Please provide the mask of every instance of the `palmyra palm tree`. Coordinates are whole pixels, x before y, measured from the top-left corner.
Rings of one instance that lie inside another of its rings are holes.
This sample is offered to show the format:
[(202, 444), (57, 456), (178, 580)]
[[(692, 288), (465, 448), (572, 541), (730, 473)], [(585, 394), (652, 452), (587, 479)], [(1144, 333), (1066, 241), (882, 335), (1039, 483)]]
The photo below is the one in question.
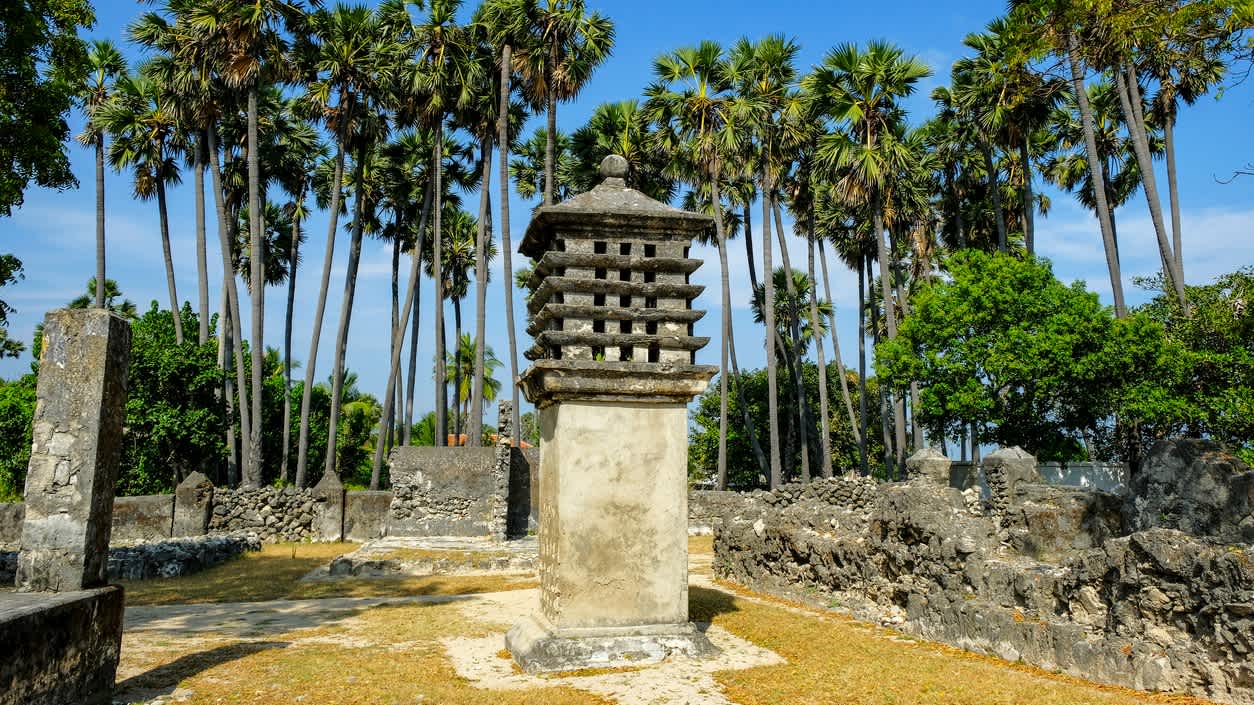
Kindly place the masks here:
[[(819, 159), (845, 194), (847, 200), (865, 203), (871, 210), (888, 334), (889, 339), (897, 337), (897, 319), (891, 291), (890, 262), (891, 244), (884, 243), (884, 212), (889, 175), (899, 172), (908, 155), (900, 139), (900, 100), (912, 93), (918, 81), (930, 75), (930, 69), (917, 58), (904, 56), (899, 48), (885, 42), (871, 41), (864, 51), (851, 44), (840, 45), (827, 53), (822, 64), (804, 80), (804, 84), (821, 113), (848, 132), (835, 132), (823, 137), (819, 149)], [(894, 396), (895, 443), (894, 466), (903, 477), (905, 468), (904, 404)]]
[[(481, 404), (495, 400), (499, 394), (501, 385), (494, 377), (494, 371), (503, 364), (495, 355), (490, 347), (478, 345), (469, 333), (464, 333), (459, 337), (455, 350), (450, 352), (446, 364), (446, 376), (462, 380), (461, 384), (455, 387), (455, 397), (460, 409), (460, 414), (465, 420), (465, 430), (456, 432), (459, 440), (462, 433), (466, 436), (466, 445), (480, 445), (482, 424), (482, 409), (473, 409), (474, 397), (471, 381), (476, 369), (480, 367), (484, 372)], [(482, 362), (478, 361), (479, 351), (482, 351)], [(472, 438), (480, 439), (472, 442)]]
[[(92, 42), (87, 52), (88, 68), (87, 80), (81, 88), (79, 98), (87, 118), (85, 129), (77, 138), (80, 143), (93, 145), (95, 154), (96, 222), (96, 273), (94, 281), (106, 281), (105, 210), (105, 131), (97, 122), (95, 114), (113, 95), (115, 82), (126, 73), (127, 68), (125, 60), (114, 44), (107, 40), (97, 40)], [(103, 287), (95, 291), (94, 307), (105, 308), (105, 291)]]

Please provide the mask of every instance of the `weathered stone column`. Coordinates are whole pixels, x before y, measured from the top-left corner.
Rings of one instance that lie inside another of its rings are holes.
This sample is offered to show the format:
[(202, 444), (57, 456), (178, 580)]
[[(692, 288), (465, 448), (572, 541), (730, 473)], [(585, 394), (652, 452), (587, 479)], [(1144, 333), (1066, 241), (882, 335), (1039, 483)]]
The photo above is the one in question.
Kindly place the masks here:
[(199, 472), (193, 472), (186, 477), (175, 489), (172, 537), (185, 537), (206, 535), (211, 515), (214, 485), (205, 475)]
[(921, 480), (934, 483), (944, 487), (950, 486), (950, 474), (951, 460), (935, 448), (927, 447), (919, 449), (906, 460), (907, 476), (908, 480)]
[(990, 499), (995, 513), (1001, 515), (1006, 512), (1014, 498), (1017, 485), (1021, 482), (1040, 482), (1040, 477), (1037, 468), (1037, 460), (1019, 446), (1009, 448), (1001, 448), (985, 457), (981, 464), (990, 493)]
[(33, 440), (25, 493), (26, 507), (16, 581), (18, 591), (57, 591), (85, 589), (105, 585), (112, 509), (122, 441), (131, 335), (129, 326), (123, 319), (101, 309), (52, 311), (46, 317), (33, 423)]
[(703, 289), (687, 282), (701, 262), (686, 258), (692, 237), (709, 229), (711, 218), (674, 209), (625, 186), (627, 162), (614, 155), (602, 162), (603, 184), (562, 204), (538, 209), (519, 250), (537, 261), (530, 307), (535, 345), (526, 355), (535, 362), (522, 376), (523, 389), (540, 414), (539, 535), (541, 598), (538, 612), (512, 628), (505, 641), (516, 662), (530, 672), (649, 663), (676, 653), (696, 657), (714, 649), (688, 619), (687, 566), (687, 403), (705, 387), (717, 368), (693, 364), (693, 355), (709, 341), (691, 336), (691, 324), (703, 315), (689, 304)]
[(322, 479), (313, 487), (313, 495), (315, 500), (313, 532), (317, 540), (338, 542), (343, 540), (345, 501), (345, 488), (337, 474), (328, 472), (323, 474)]

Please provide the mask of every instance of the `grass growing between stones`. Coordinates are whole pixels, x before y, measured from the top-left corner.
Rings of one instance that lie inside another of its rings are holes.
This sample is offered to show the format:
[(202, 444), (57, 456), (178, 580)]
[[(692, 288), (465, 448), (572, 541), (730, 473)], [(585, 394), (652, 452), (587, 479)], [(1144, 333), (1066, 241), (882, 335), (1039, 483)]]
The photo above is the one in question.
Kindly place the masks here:
[(336, 557), (358, 548), (354, 543), (286, 543), (263, 545), (262, 549), (196, 574), (168, 579), (153, 579), (141, 581), (122, 581), (128, 606), (148, 605), (250, 602), (286, 599), (311, 599), (335, 597), (382, 597), (416, 595), (460, 595), (528, 588), (537, 585), (535, 579), (514, 575), (401, 577), (393, 578), (345, 578), (332, 580), (300, 581), (302, 577)]
[(696, 587), (690, 589), (691, 619), (710, 622), (786, 658), (787, 664), (715, 673), (715, 677), (732, 701), (741, 705), (884, 705), (925, 703), (934, 704), (1005, 705), (1030, 702), (1036, 705), (1163, 703), (1202, 705), (1210, 701), (1186, 696), (1149, 694), (1118, 687), (1101, 685), (920, 640), (843, 617), (776, 599), (737, 595), (732, 593)]

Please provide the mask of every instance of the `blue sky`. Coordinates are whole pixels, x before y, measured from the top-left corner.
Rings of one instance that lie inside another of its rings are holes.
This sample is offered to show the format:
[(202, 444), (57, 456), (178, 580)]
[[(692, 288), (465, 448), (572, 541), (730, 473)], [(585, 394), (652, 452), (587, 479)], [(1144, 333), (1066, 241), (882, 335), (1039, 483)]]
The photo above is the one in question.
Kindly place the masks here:
[[(914, 121), (925, 119), (931, 107), (927, 94), (946, 81), (951, 63), (963, 53), (961, 39), (1003, 11), (1004, 2), (939, 3), (903, 0), (887, 11), (873, 3), (662, 1), (598, 2), (588, 4), (615, 20), (618, 39), (613, 57), (599, 69), (578, 101), (559, 107), (559, 127), (569, 132), (583, 123), (598, 103), (639, 96), (650, 78), (651, 61), (660, 53), (707, 38), (729, 44), (742, 36), (757, 38), (775, 32), (793, 37), (803, 46), (797, 68), (804, 73), (834, 45), (885, 38), (932, 65), (935, 76), (923, 82), (908, 106)], [(1254, 177), (1223, 184), (1217, 182), (1254, 158), (1254, 88), (1249, 82), (1229, 88), (1220, 101), (1209, 95), (1182, 113), (1177, 133), (1187, 281), (1197, 284), (1254, 262)], [(18, 311), (10, 317), (10, 335), (27, 341), (45, 312), (82, 293), (94, 269), (94, 223), (93, 160), (90, 150), (71, 145), (72, 165), (83, 187), (62, 193), (34, 189), (12, 218), (0, 220), (0, 252), (12, 252), (24, 262), (26, 279), (0, 293)], [(167, 301), (155, 204), (132, 200), (127, 177), (111, 173), (107, 178), (108, 273), (143, 311), (151, 300)], [(390, 251), (379, 242), (365, 242), (348, 351), (348, 368), (359, 373), (361, 389), (382, 396), (388, 357)], [(1059, 278), (1082, 280), (1109, 302), (1109, 288), (1096, 221), (1068, 195), (1047, 189), (1054, 202), (1051, 213), (1037, 221), (1038, 252), (1053, 260)], [(1157, 250), (1143, 197), (1136, 197), (1118, 215), (1125, 288), (1132, 303), (1147, 297), (1132, 286), (1131, 278), (1157, 270)], [(309, 220), (297, 290), (294, 359), (306, 360), (326, 228), (324, 213)], [(180, 299), (196, 301), (196, 287), (191, 173), (183, 186), (170, 191), (171, 231)], [(743, 244), (731, 243), (732, 281), (743, 284), (732, 296), (740, 365), (749, 368), (763, 365), (762, 336), (751, 321)], [(833, 260), (833, 292), (844, 354), (855, 352), (856, 278)], [(329, 375), (348, 239), (340, 232), (316, 378)], [(708, 262), (693, 279), (709, 288), (696, 304), (710, 311), (695, 333), (718, 338), (718, 272), (716, 253), (695, 248)], [(123, 40), (125, 25), (146, 7), (132, 1), (96, 2), (100, 21), (91, 35)], [(489, 292), (487, 327), (489, 344), (503, 360), (507, 350), (499, 258)], [(267, 290), (266, 345), (281, 346), (285, 288)], [(424, 283), (419, 369), (429, 369), (433, 358), (430, 282)], [(514, 197), (511, 206), (513, 242), (519, 242), (533, 204)], [(29, 354), (21, 360), (0, 360), (0, 377), (12, 378), (28, 370)], [(418, 410), (431, 410), (434, 392), (430, 378), (419, 381)], [(699, 362), (717, 365), (718, 349), (714, 343), (698, 355)], [(210, 282), (220, 282), (221, 270), (210, 248)], [(791, 241), (794, 264), (804, 263), (804, 243)], [(529, 346), (519, 314), (519, 350)], [(211, 309), (217, 312), (219, 287), (211, 284)], [(72, 125), (77, 133), (83, 121), (75, 114)], [(541, 118), (532, 118), (527, 131), (543, 123)], [(515, 312), (522, 312), (521, 297), (515, 296)]]

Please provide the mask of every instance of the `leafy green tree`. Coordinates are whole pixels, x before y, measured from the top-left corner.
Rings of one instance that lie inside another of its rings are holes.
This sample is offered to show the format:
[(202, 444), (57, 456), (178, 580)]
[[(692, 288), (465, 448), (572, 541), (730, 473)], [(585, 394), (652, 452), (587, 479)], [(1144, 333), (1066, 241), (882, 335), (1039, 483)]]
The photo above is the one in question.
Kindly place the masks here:
[[(117, 489), (119, 496), (169, 492), (190, 472), (199, 471), (222, 480), (219, 470), (225, 465), (226, 450), (223, 441), (228, 420), (224, 406), (217, 395), (224, 374), (217, 364), (217, 346), (215, 341), (198, 344), (189, 339), (180, 344), (176, 342), (172, 314), (153, 303), (151, 308), (132, 324), (132, 346), (129, 372), (126, 430), (124, 435), (121, 468)], [(191, 307), (185, 307), (181, 313), (186, 328), (195, 329), (199, 324)]]
[(31, 447), (32, 423), (35, 402), (36, 376), (29, 374), (13, 381), (0, 380), (0, 502), (21, 502)]
[(1071, 460), (1093, 455), (1092, 436), (1107, 429), (1123, 401), (1151, 391), (1169, 363), (1162, 326), (1144, 315), (1118, 319), (1078, 282), (1067, 287), (1055, 278), (1048, 262), (966, 250), (948, 259), (949, 279), (924, 284), (916, 294), (913, 314), (904, 321), (897, 338), (882, 341), (877, 349), (877, 366), (887, 383), (900, 389), (917, 379), (921, 389), (918, 417), (937, 438), (975, 422), (979, 442), (1022, 446), (1042, 460)]
[(94, 23), (94, 14), (88, 0), (10, 0), (0, 4), (0, 73), (4, 78), (0, 101), (0, 216), (11, 216), (12, 207), (21, 206), (25, 189), (31, 184), (61, 190), (77, 186), (77, 181), (71, 171), (65, 145), (70, 133), (66, 115), (88, 71), (87, 48), (77, 34), (79, 28), (89, 29)]
[[(0, 301), (0, 358), (9, 357), (18, 357), (24, 349), (24, 345), (18, 340), (9, 338), (7, 329), (8, 315), (15, 310), (1, 299)], [(7, 254), (0, 254), (0, 287), (16, 283), (24, 278), (21, 262), (14, 256)]]

